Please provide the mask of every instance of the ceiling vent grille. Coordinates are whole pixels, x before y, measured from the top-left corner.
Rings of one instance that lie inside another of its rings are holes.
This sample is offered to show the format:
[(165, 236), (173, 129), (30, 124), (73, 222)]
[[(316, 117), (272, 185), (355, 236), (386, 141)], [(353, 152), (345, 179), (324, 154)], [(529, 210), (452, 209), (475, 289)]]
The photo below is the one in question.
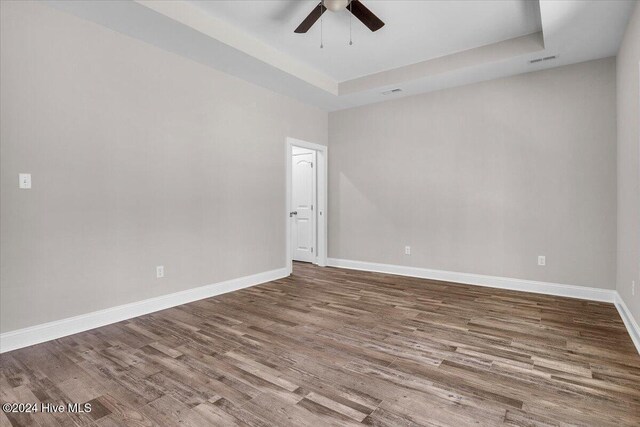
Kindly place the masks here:
[(388, 95), (396, 93), (402, 92), (402, 89), (398, 88), (397, 88), (382, 92), (382, 95)]
[(557, 55), (551, 55), (553, 56), (542, 57), (534, 59), (529, 61), (531, 64), (538, 63), (544, 61), (553, 60), (557, 58)]

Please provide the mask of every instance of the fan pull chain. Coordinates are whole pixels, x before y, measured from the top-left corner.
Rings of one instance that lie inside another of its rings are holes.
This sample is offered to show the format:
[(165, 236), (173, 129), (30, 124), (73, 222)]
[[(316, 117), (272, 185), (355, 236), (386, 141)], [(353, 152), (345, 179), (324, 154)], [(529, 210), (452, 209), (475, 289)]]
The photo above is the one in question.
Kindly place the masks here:
[(352, 9), (352, 1), (350, 1), (349, 4), (349, 10), (350, 12), (349, 17), (349, 21), (350, 27), (349, 25), (350, 34), (349, 45), (351, 45), (353, 44), (352, 39), (352, 16), (353, 18)]
[(321, 2), (320, 13), (320, 30), (321, 28), (320, 47), (322, 50), (323, 46), (323, 14), (324, 0)]

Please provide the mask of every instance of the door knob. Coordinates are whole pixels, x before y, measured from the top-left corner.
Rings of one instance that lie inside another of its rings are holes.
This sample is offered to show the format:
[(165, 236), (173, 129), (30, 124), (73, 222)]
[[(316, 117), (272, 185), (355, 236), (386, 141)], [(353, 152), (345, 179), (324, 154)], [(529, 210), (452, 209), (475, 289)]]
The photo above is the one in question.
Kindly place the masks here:
[(297, 211), (292, 211), (289, 213), (290, 217), (294, 217), (292, 216), (297, 215)]

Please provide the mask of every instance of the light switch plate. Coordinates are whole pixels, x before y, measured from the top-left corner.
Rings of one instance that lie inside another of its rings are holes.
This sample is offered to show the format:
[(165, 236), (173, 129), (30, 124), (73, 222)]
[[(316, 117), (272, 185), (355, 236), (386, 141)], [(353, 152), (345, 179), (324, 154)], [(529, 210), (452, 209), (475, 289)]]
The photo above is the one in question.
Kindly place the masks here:
[(22, 189), (30, 189), (32, 188), (31, 181), (31, 174), (25, 173), (20, 173), (19, 176), (19, 188)]

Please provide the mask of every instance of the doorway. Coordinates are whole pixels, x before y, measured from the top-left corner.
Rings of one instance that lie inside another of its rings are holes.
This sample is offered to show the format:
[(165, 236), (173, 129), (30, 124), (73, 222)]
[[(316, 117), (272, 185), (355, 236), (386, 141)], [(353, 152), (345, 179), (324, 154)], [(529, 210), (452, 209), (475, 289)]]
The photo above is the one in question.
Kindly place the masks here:
[(286, 143), (286, 237), (286, 243), (287, 265), (290, 273), (292, 269), (292, 261), (308, 262), (321, 266), (326, 266), (327, 248), (327, 216), (326, 212), (327, 200), (327, 147), (317, 144), (291, 138), (287, 138)]
[(292, 146), (292, 201), (290, 214), (291, 222), (291, 240), (292, 260), (313, 263), (315, 260), (317, 235), (316, 218), (315, 211), (317, 207), (316, 195), (317, 191), (317, 170), (316, 151), (304, 148)]

